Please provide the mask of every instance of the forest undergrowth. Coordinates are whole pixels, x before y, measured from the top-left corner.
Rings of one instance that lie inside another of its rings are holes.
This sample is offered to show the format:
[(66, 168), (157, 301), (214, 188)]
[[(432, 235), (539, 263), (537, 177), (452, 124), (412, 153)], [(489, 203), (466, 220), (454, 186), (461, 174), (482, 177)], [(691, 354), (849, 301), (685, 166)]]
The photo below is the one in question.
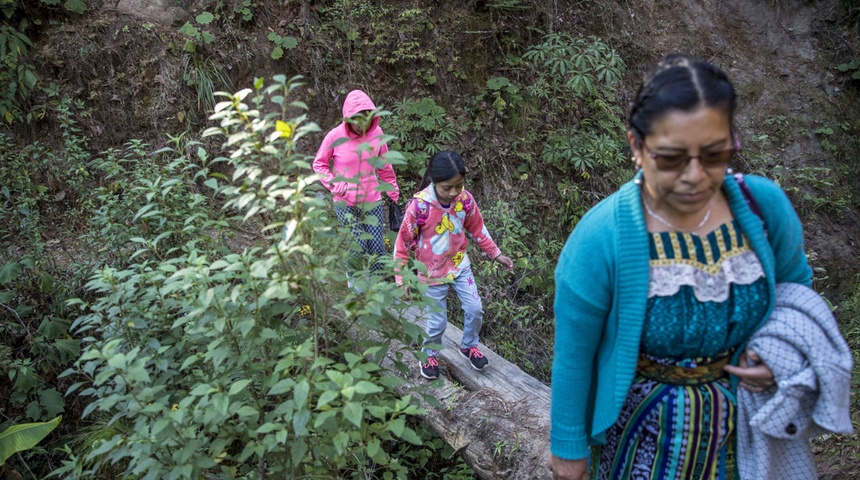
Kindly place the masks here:
[[(414, 4), (357, 0), (176, 2), (187, 14), (168, 25), (110, 11), (99, 1), (4, 2), (0, 40), (5, 62), (0, 68), (11, 89), (2, 95), (0, 143), (0, 376), (0, 433), (24, 426), (27, 440), (5, 455), (3, 472), (31, 478), (227, 478), (473, 478), (474, 472), (420, 420), (423, 412), (393, 390), (399, 380), (379, 366), (391, 343), (415, 343), (421, 332), (395, 315), (403, 293), (390, 283), (369, 281), (361, 293), (346, 288), (347, 242), (309, 165), (324, 127), (338, 121), (341, 96), (355, 86), (373, 92), (392, 153), (376, 161), (394, 163), (404, 193), (416, 188), (429, 155), (448, 147), (463, 152), (471, 171), (466, 186), (478, 198), (491, 233), (516, 266), (509, 275), (492, 262), (475, 262), (485, 308), (484, 344), (547, 384), (552, 354), (553, 267), (568, 233), (587, 209), (632, 176), (624, 134), (625, 106), (639, 77), (661, 49), (612, 31), (635, 7), (588, 2), (560, 8), (553, 2), (516, 0)], [(840, 103), (818, 105), (830, 115), (811, 123), (780, 109), (739, 118), (745, 141), (736, 168), (772, 177), (786, 189), (806, 226), (816, 288), (827, 297), (854, 352), (860, 352), (860, 279), (857, 266), (830, 254), (857, 216), (858, 169), (853, 154), (860, 146), (860, 124), (855, 115), (860, 89), (857, 44), (845, 41), (821, 54), (829, 88), (841, 89)], [(840, 435), (815, 441), (821, 478), (852, 478), (860, 472), (860, 439)], [(860, 9), (835, 0), (823, 28), (857, 33)], [(854, 369), (852, 413), (860, 427), (860, 369)], [(636, 10), (638, 17), (666, 24), (669, 17), (654, 5)], [(403, 373), (414, 365), (415, 351), (393, 352)], [(351, 338), (343, 333), (356, 326), (381, 334), (381, 339)], [(738, 90), (753, 97), (767, 87), (742, 78)], [(717, 59), (739, 58), (744, 52), (732, 51)], [(450, 318), (460, 316), (452, 300)]]

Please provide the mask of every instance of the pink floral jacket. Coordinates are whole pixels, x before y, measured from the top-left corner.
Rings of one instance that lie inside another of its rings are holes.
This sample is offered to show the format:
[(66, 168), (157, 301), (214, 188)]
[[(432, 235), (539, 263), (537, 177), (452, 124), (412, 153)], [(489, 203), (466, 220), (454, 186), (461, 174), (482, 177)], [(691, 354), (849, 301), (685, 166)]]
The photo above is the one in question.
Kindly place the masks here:
[[(465, 189), (448, 208), (443, 207), (436, 198), (434, 185), (432, 184), (419, 192), (408, 202), (394, 248), (394, 259), (402, 265), (408, 262), (410, 251), (414, 251), (416, 259), (427, 266), (427, 275), (418, 272), (422, 282), (435, 285), (455, 279), (471, 263), (466, 251), (469, 238), (473, 239), (481, 250), (490, 258), (495, 258), (502, 253), (489, 234), (474, 197)], [(398, 285), (402, 283), (402, 277), (396, 274), (395, 279)]]

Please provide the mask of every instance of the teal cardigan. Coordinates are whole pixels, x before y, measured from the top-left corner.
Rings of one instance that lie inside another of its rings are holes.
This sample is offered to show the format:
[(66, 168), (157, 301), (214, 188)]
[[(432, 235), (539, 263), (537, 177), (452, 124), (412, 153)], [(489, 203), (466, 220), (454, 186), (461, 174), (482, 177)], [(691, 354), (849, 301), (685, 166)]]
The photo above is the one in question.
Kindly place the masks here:
[[(637, 361), (649, 287), (649, 242), (640, 200), (640, 186), (630, 181), (590, 210), (575, 227), (562, 250), (555, 272), (555, 347), (552, 371), (551, 452), (562, 459), (581, 459), (589, 456), (589, 445), (602, 443), (604, 433), (616, 420), (633, 379)], [(765, 234), (761, 218), (751, 211), (735, 178), (728, 174), (723, 185), (733, 214), (762, 264), (769, 286), (768, 310), (760, 325), (772, 312), (775, 283), (796, 283), (811, 286), (812, 273), (804, 250), (801, 223), (785, 193), (772, 181), (756, 176), (745, 176), (745, 180), (761, 210), (767, 230)]]

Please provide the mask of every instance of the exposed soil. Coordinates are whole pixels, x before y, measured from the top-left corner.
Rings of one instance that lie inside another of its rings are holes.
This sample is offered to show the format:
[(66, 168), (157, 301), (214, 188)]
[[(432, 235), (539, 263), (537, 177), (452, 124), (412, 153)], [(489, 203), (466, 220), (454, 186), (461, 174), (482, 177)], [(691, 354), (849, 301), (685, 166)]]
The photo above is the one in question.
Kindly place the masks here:
[[(343, 94), (353, 88), (365, 88), (380, 105), (389, 106), (400, 99), (432, 96), (451, 113), (461, 110), (465, 96), (474, 94), (490, 76), (504, 73), (503, 56), (540, 39), (539, 30), (565, 31), (577, 35), (598, 35), (612, 43), (629, 65), (625, 88), (628, 101), (641, 77), (665, 52), (684, 52), (716, 62), (727, 70), (739, 90), (742, 101), (737, 120), (740, 134), (752, 151), (769, 159), (761, 173), (785, 181), (805, 223), (807, 241), (813, 266), (822, 269), (828, 277), (815, 285), (835, 302), (855, 288), (860, 255), (858, 209), (860, 190), (856, 160), (835, 159), (813, 132), (822, 127), (843, 125), (860, 138), (860, 88), (833, 67), (857, 58), (860, 47), (860, 8), (855, 0), (668, 0), (580, 2), (534, 1), (532, 7), (512, 15), (501, 15), (484, 1), (403, 2), (403, 9), (416, 5), (432, 11), (434, 28), (446, 35), (425, 33), (421, 40), (435, 41), (436, 63), (415, 60), (411, 67), (431, 70), (440, 80), (429, 86), (401, 64), (393, 66), (366, 60), (386, 52), (363, 51), (365, 62), (356, 62), (356, 51), (341, 51), (310, 34), (319, 23), (322, 10), (335, 2), (284, 0), (254, 0), (253, 20), (223, 19), (214, 42), (203, 46), (205, 57), (238, 89), (250, 86), (256, 77), (304, 75), (306, 84), (302, 95), (310, 108), (311, 118), (325, 129), (339, 121)], [(201, 0), (92, 0), (87, 15), (45, 28), (33, 48), (43, 81), (57, 81), (62, 92), (84, 101), (89, 114), (80, 121), (92, 137), (94, 151), (120, 146), (130, 139), (143, 139), (157, 148), (184, 130), (196, 139), (206, 124), (195, 90), (182, 78), (190, 69), (178, 28), (214, 3)], [(454, 148), (469, 153), (479, 172), (481, 162), (504, 169), (511, 146), (504, 130), (485, 129), (479, 137), (464, 127)], [(803, 195), (827, 195), (820, 185), (805, 184), (782, 174), (815, 166), (831, 166), (837, 193), (850, 199), (844, 207), (802, 208)], [(819, 458), (823, 478), (857, 478), (856, 460), (850, 456)], [(295, 37), (314, 48), (288, 50), (282, 59), (272, 60), (268, 33)], [(50, 139), (54, 125), (48, 121), (21, 135)], [(490, 192), (507, 190), (505, 185), (479, 184), (475, 190)], [(224, 0), (221, 10), (227, 17), (241, 1)], [(305, 152), (313, 153), (320, 136), (307, 136)], [(770, 145), (752, 141), (763, 133), (770, 133)], [(772, 127), (772, 119), (783, 119), (781, 128)], [(360, 35), (371, 35), (372, 28), (359, 28)]]

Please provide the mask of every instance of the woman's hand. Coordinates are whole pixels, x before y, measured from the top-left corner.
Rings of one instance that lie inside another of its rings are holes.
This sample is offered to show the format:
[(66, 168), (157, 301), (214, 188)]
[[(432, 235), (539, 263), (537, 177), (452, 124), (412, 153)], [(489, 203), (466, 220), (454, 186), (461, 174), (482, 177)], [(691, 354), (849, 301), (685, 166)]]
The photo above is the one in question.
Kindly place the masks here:
[(508, 257), (504, 255), (501, 254), (494, 258), (494, 260), (504, 266), (505, 270), (509, 271), (513, 268), (513, 264), (512, 260)]
[(586, 480), (588, 471), (588, 459), (570, 460), (562, 459), (552, 454), (548, 463), (548, 467), (552, 473), (553, 480)]
[(335, 196), (343, 196), (346, 192), (348, 188), (347, 182), (337, 182), (332, 184), (332, 189), (329, 191)]
[(741, 386), (752, 392), (764, 392), (775, 385), (775, 379), (771, 370), (754, 351), (748, 350), (741, 356), (738, 366), (726, 365), (723, 369), (733, 375), (739, 377)]

